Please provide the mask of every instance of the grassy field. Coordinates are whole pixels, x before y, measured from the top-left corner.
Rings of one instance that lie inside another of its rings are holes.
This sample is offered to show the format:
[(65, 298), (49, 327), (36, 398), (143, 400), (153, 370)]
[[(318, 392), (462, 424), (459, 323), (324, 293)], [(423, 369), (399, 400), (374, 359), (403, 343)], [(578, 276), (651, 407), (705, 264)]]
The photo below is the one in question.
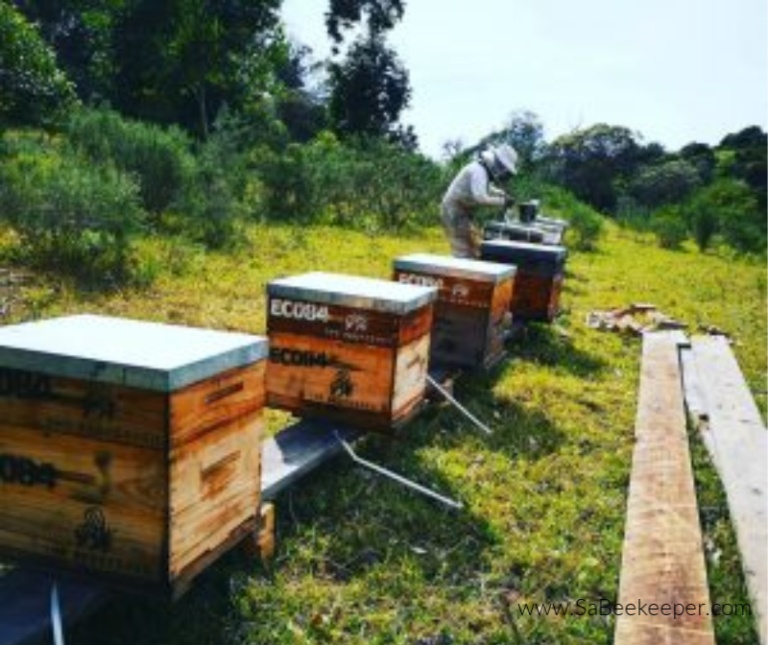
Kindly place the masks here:
[[(765, 412), (766, 276), (764, 266), (696, 252), (692, 247), (676, 252), (661, 250), (648, 238), (610, 226), (596, 252), (571, 256), (563, 301), (565, 311), (554, 326), (532, 326), (511, 349), (511, 359), (490, 375), (459, 380), (457, 397), (496, 430), (492, 438), (481, 436), (449, 407), (433, 407), (394, 441), (372, 438), (361, 447), (361, 454), (465, 503), (463, 512), (451, 512), (354, 467), (347, 459), (337, 459), (278, 500), (278, 547), (276, 559), (267, 567), (232, 552), (202, 577), (192, 592), (172, 607), (139, 597), (122, 596), (69, 634), (71, 643), (265, 644), (324, 643), (445, 645), (511, 643), (611, 643), (615, 621), (609, 616), (522, 616), (518, 603), (616, 600), (637, 396), (640, 341), (586, 328), (587, 312), (635, 302), (651, 302), (692, 327), (715, 325), (732, 334), (741, 365)], [(6, 321), (83, 311), (251, 332), (264, 331), (264, 284), (277, 277), (315, 269), (388, 278), (393, 256), (414, 251), (448, 251), (437, 228), (412, 237), (368, 236), (336, 229), (253, 226), (247, 247), (234, 254), (209, 254), (166, 239), (143, 244), (142, 253), (158, 269), (152, 289), (106, 294), (84, 292), (63, 281), (34, 277), (14, 292)], [(747, 601), (722, 492), (702, 445), (694, 439), (693, 449), (713, 602), (741, 603)], [(720, 616), (715, 622), (720, 643), (757, 643), (750, 619)], [(269, 412), (270, 432), (287, 422), (286, 414)]]

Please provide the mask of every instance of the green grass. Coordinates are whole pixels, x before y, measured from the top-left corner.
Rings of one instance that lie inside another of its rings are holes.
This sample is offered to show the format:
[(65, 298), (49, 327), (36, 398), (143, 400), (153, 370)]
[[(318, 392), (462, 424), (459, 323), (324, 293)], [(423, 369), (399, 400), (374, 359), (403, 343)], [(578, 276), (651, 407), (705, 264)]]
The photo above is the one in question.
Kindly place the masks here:
[[(121, 597), (72, 632), (72, 643), (248, 643), (270, 645), (301, 643), (395, 644), (612, 643), (614, 621), (607, 617), (523, 617), (515, 603), (607, 598), (616, 601), (636, 408), (640, 351), (639, 340), (589, 330), (583, 322), (590, 310), (648, 301), (692, 326), (715, 325), (733, 334), (740, 363), (756, 393), (764, 394), (766, 366), (765, 271), (763, 266), (700, 253), (689, 247), (676, 253), (659, 249), (650, 238), (609, 226), (597, 252), (571, 257), (563, 300), (566, 311), (555, 326), (534, 326), (512, 347), (511, 359), (491, 375), (459, 380), (457, 397), (496, 430), (492, 438), (483, 437), (448, 407), (433, 407), (394, 442), (374, 437), (361, 446), (361, 454), (465, 503), (465, 510), (454, 513), (355, 467), (344, 457), (332, 462), (278, 500), (278, 552), (269, 568), (233, 552), (203, 575), (193, 590), (173, 607), (132, 595)], [(26, 286), (11, 313), (11, 320), (84, 311), (252, 332), (264, 332), (264, 285), (275, 277), (316, 269), (389, 278), (392, 257), (415, 250), (448, 252), (439, 229), (411, 237), (371, 236), (328, 228), (256, 227), (250, 228), (248, 248), (233, 255), (211, 254), (163, 239), (142, 245), (143, 259), (157, 267), (158, 278), (151, 290), (103, 294), (82, 292), (65, 282), (42, 279)], [(743, 583), (723, 497), (705, 453), (695, 442), (693, 452), (705, 529), (713, 602), (744, 602)], [(718, 616), (715, 625), (722, 643), (756, 643), (750, 620)], [(286, 422), (286, 415), (269, 413), (271, 432)]]

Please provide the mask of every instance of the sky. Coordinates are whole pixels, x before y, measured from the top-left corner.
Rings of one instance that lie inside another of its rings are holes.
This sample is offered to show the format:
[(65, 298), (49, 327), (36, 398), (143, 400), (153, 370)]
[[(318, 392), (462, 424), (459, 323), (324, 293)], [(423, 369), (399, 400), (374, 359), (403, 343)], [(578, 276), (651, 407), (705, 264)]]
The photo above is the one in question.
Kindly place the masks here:
[[(671, 152), (693, 141), (716, 145), (725, 135), (754, 124), (768, 130), (768, 1), (756, 0), (407, 0), (404, 17), (390, 34), (389, 41), (410, 74), (412, 95), (410, 107), (401, 115), (401, 123), (414, 125), (423, 152), (439, 160), (445, 142), (459, 140), (467, 146), (504, 125), (515, 110), (530, 110), (540, 117), (548, 141), (575, 129), (601, 123), (625, 126), (641, 134), (643, 142), (658, 142)], [(283, 0), (283, 16), (288, 35), (312, 47), (318, 60), (330, 55), (323, 17), (330, 0)]]

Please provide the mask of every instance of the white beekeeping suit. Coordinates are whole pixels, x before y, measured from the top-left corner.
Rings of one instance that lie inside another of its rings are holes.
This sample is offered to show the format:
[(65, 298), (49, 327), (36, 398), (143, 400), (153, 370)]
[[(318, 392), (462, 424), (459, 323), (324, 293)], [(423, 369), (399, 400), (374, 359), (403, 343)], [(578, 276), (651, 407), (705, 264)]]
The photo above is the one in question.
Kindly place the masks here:
[(456, 176), (450, 185), (442, 201), (441, 208), (443, 225), (450, 242), (452, 252), (455, 257), (473, 258), (479, 255), (472, 224), (472, 217), (477, 208), (484, 206), (493, 206), (500, 207), (511, 204), (512, 200), (505, 192), (491, 183), (505, 180), (517, 171), (517, 153), (507, 144), (483, 152), (478, 159), (466, 165)]

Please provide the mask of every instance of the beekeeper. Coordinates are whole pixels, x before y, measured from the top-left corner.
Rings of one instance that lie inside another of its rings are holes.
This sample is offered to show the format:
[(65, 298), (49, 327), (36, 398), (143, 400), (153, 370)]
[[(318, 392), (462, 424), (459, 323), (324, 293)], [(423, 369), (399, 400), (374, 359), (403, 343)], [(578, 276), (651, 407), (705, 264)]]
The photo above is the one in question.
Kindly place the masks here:
[(463, 258), (472, 258), (479, 257), (479, 237), (473, 225), (473, 218), (478, 208), (485, 206), (508, 207), (515, 201), (504, 191), (496, 185), (506, 181), (517, 172), (518, 155), (510, 145), (502, 144), (482, 152), (477, 159), (463, 167), (451, 183), (441, 203), (442, 223), (450, 243), (453, 256)]

